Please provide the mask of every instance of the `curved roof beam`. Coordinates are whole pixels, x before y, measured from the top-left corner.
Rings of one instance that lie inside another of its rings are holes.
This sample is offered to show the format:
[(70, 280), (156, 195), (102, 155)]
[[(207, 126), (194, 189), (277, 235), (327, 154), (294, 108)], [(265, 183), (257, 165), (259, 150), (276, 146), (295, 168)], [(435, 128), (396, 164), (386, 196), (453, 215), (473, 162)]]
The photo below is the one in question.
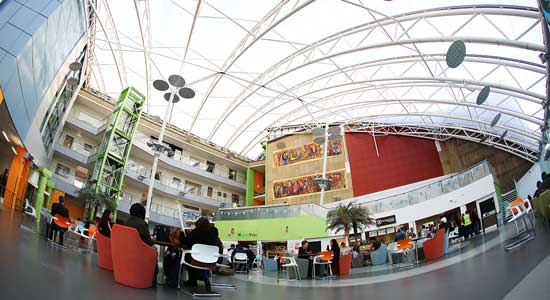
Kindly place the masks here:
[[(495, 107), (484, 105), (480, 106), (474, 103), (454, 101), (448, 101), (446, 104), (479, 108), (505, 113), (540, 125), (543, 121), (528, 115)], [(361, 87), (340, 92), (331, 95), (325, 96), (317, 100), (311, 102), (308, 104), (316, 104), (319, 102), (327, 101), (335, 97), (337, 97), (360, 92), (367, 90), (378, 89), (385, 86), (383, 85), (370, 85), (372, 86)], [(459, 86), (471, 88), (475, 86), (490, 86), (499, 91), (493, 91), (505, 95), (516, 97), (521, 96), (521, 94), (509, 93), (506, 89), (500, 90), (500, 87), (492, 85), (488, 83), (478, 82), (456, 81), (454, 84)], [(277, 105), (272, 108), (258, 117), (256, 114), (256, 119), (244, 128), (238, 128), (228, 142), (224, 147), (229, 147), (253, 124), (262, 119), (262, 117), (276, 109)], [(401, 78), (383, 79), (386, 81), (396, 81), (398, 82), (410, 80), (423, 81), (433, 86), (437, 86), (437, 84), (447, 86), (447, 82), (443, 80), (433, 82), (433, 79), (429, 77), (423, 78), (411, 78), (399, 77)], [(358, 82), (354, 83), (349, 83), (325, 88), (306, 94), (298, 96), (300, 97), (305, 97), (311, 94), (330, 89), (348, 85), (359, 84), (362, 82)], [(285, 115), (270, 124), (266, 128), (272, 127), (278, 122), (284, 119)], [(428, 99), (422, 100), (415, 100), (416, 102), (435, 103), (435, 101)], [(370, 101), (358, 102), (354, 103), (377, 103), (376, 100), (368, 100)], [(534, 103), (542, 105), (542, 100)], [(544, 96), (539, 95), (538, 99), (544, 99)], [(388, 102), (384, 100), (377, 100), (381, 103)], [(399, 84), (395, 87), (402, 87)], [(372, 82), (371, 80), (366, 83)], [(324, 108), (328, 110), (330, 108)], [(394, 101), (399, 101), (398, 99)]]
[[(209, 136), (212, 137), (222, 124), (235, 110), (239, 106), (251, 96), (264, 86), (269, 84), (286, 75), (293, 72), (315, 63), (317, 63), (336, 57), (361, 51), (391, 46), (418, 43), (451, 42), (461, 40), (468, 43), (492, 44), (502, 46), (506, 46), (541, 52), (544, 52), (544, 46), (530, 43), (500, 39), (480, 37), (432, 37), (428, 38), (421, 38), (373, 44), (348, 50), (333, 54), (307, 62), (292, 68), (272, 78), (263, 84), (257, 83), (262, 86), (257, 87), (244, 98), (236, 105), (231, 106), (223, 113), (223, 117), (220, 118)], [(448, 81), (461, 82), (465, 80), (455, 79), (450, 80), (447, 78), (442, 78), (441, 81)], [(536, 94), (535, 98), (539, 98), (544, 99), (544, 96)]]
[[(264, 22), (273, 17), (273, 21), (283, 6), (289, 2), (287, 1), (282, 1), (256, 24), (256, 25), (243, 39), (237, 46), (226, 60), (220, 73), (210, 86), (207, 91), (194, 117), (189, 130), (192, 131), (197, 119), (210, 95), (217, 85), (223, 76), (244, 53), (266, 34), (281, 23), (292, 16), (299, 11), (314, 2), (316, 0), (309, 0), (297, 7), (296, 7), (286, 15), (269, 26), (267, 29), (260, 33), (255, 35), (258, 31), (260, 31)], [(247, 41), (252, 37), (254, 39), (247, 45)]]
[[(487, 15), (503, 15), (530, 18), (537, 22), (539, 21), (538, 11), (532, 8), (517, 6), (483, 5), (477, 6), (457, 6), (438, 8), (402, 14), (391, 18), (380, 19), (377, 21), (373, 21), (349, 28), (322, 39), (293, 53), (272, 66), (254, 79), (258, 86), (266, 85), (274, 80), (271, 80), (263, 84), (259, 83), (261, 79), (279, 68), (279, 67), (297, 57), (322, 45), (341, 38), (345, 36), (365, 31), (369, 29), (377, 27), (379, 25), (389, 25), (409, 20), (416, 20), (422, 18), (427, 18), (445, 16), (486, 14)], [(222, 116), (223, 120), (219, 119), (213, 130), (210, 134), (208, 139), (209, 141), (229, 114), (233, 112), (234, 106), (238, 106), (252, 94), (250, 93), (246, 96), (244, 100), (239, 102), (239, 98), (243, 97), (249, 90), (254, 90), (254, 94), (259, 88), (254, 89), (253, 84), (241, 92), (229, 106)], [(461, 38), (457, 38), (448, 41), (457, 40)], [(331, 59), (332, 55), (326, 58)], [(240, 103), (235, 105), (236, 101)]]
[[(469, 122), (478, 123), (482, 125), (490, 126), (490, 122), (449, 115), (431, 113), (427, 113), (396, 113), (382, 114), (374, 116), (363, 117), (354, 119), (355, 122), (369, 120), (374, 120), (382, 118), (395, 117), (415, 116), (436, 117), (447, 118)], [(373, 105), (369, 103), (358, 105), (342, 109), (342, 106), (347, 106), (355, 103), (351, 103), (328, 108), (326, 109), (329, 110), (335, 108), (339, 108), (339, 112), (348, 111), (371, 106), (385, 105), (378, 103), (377, 105)], [(241, 155), (246, 155), (257, 142), (257, 141), (263, 137), (264, 132), (261, 132), (253, 138), (240, 152)], [(497, 127), (529, 137), (538, 141), (539, 137), (514, 128), (496, 124), (498, 125), (494, 126)], [(329, 117), (335, 114), (334, 112), (329, 112), (316, 118), (319, 119)], [(299, 117), (289, 121), (285, 124), (291, 124), (304, 116)], [(426, 124), (429, 125), (436, 125), (434, 124)], [(394, 124), (397, 126), (400, 124)], [(530, 146), (526, 145), (524, 146), (528, 147)]]
[[(544, 66), (535, 64), (525, 61), (515, 59), (503, 58), (495, 56), (476, 55), (474, 56), (466, 57), (465, 61), (486, 63), (502, 65), (539, 73), (546, 76), (546, 71)], [(313, 77), (305, 81), (298, 83), (282, 92), (277, 96), (272, 99), (273, 103), (284, 96), (288, 97), (297, 98), (304, 97), (304, 95), (298, 96), (293, 95), (293, 91), (319, 80), (339, 75), (341, 71), (337, 69)], [(414, 60), (415, 56), (406, 56), (360, 63), (343, 68), (346, 71), (351, 71), (359, 69), (361, 67), (369, 67), (399, 63), (415, 62), (419, 60)], [(245, 129), (279, 106), (283, 106), (288, 103), (294, 101), (294, 98), (281, 103), (264, 113), (260, 113), (266, 108), (265, 106), (257, 108), (254, 112), (249, 115), (248, 118), (241, 123), (240, 129), (243, 125), (248, 124)], [(445, 54), (435, 54), (425, 58), (427, 61), (436, 60), (445, 60)], [(226, 147), (230, 146), (234, 139), (237, 133), (236, 131), (225, 146)], [(468, 89), (480, 89), (483, 87), (468, 86), (463, 86)], [(379, 87), (385, 88), (389, 85), (378, 85), (373, 88), (375, 89)], [(399, 85), (399, 87), (409, 87), (409, 85)], [(437, 86), (436, 84), (430, 83), (429, 86)], [(256, 119), (253, 122), (249, 123), (252, 119)], [(425, 85), (419, 84), (415, 86), (423, 86)], [(450, 86), (447, 84), (441, 84), (444, 86)]]
[(96, 19), (100, 26), (104, 34), (110, 49), (111, 54), (113, 58), (115, 66), (117, 70), (117, 73), (121, 87), (121, 90), (124, 89), (124, 85), (123, 81), (115, 53), (114, 52), (112, 44), (106, 30), (99, 16), (95, 7), (96, 6), (92, 4), (88, 5), (88, 6), (92, 8), (93, 11), (96, 16)]
[[(404, 124), (401, 126), (378, 124), (373, 124), (372, 129), (365, 127), (365, 131), (351, 129), (347, 132), (356, 132), (375, 133), (387, 135), (394, 135), (409, 136), (434, 140), (443, 141), (450, 138), (456, 138), (479, 143), (482, 137), (489, 136), (493, 137), (493, 143), (489, 144), (489, 146), (505, 151), (532, 162), (536, 161), (538, 157), (538, 152), (505, 138), (504, 142), (495, 142), (495, 139), (499, 139), (499, 136), (491, 133), (483, 132), (469, 128), (463, 128), (451, 126), (437, 126), (434, 128), (425, 127), (414, 124)], [(386, 128), (399, 128), (399, 130), (385, 129)], [(411, 130), (407, 130), (411, 127)]]

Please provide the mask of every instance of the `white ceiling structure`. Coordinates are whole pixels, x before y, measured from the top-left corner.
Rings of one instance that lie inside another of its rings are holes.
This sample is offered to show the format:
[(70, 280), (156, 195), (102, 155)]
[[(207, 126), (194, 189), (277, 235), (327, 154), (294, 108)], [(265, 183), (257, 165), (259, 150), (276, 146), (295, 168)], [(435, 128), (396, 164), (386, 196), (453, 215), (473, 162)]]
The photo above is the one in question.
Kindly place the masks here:
[[(353, 128), (379, 134), (400, 134), (440, 139), (455, 137), (491, 144), (532, 161), (536, 160), (545, 115), (543, 106), (546, 98), (546, 67), (538, 57), (546, 49), (536, 0), (274, 0), (97, 0), (97, 11), (94, 56), (90, 86), (115, 98), (127, 86), (133, 86), (148, 96), (147, 113), (163, 117), (168, 104), (152, 86), (154, 79), (167, 79), (170, 74), (181, 74), (197, 95), (192, 99), (184, 99), (175, 105), (170, 123), (237, 153), (254, 158), (263, 151), (259, 143), (279, 128), (291, 131), (311, 127), (319, 123), (354, 124)], [(448, 68), (446, 61), (447, 50), (454, 41), (463, 41), (467, 47), (465, 61), (456, 68)], [(491, 89), (488, 99), (481, 105), (476, 104), (477, 94), (486, 85)], [(494, 127), (490, 123), (499, 112), (502, 117)], [(499, 138), (505, 132), (504, 140)]]

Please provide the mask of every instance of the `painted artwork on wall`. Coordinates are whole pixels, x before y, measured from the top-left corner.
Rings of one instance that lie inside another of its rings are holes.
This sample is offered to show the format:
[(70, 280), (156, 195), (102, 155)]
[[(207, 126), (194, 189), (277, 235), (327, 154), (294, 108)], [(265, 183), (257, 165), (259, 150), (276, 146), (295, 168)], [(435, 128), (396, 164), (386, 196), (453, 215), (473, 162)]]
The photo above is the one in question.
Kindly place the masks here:
[[(319, 185), (315, 180), (315, 178), (321, 178), (321, 173), (312, 175), (301, 177), (275, 182), (273, 186), (275, 198), (280, 198), (318, 193), (322, 190)], [(346, 183), (345, 170), (339, 170), (331, 173), (327, 173), (327, 179), (331, 180), (332, 184), (324, 190), (328, 191), (337, 190), (346, 188)]]
[[(323, 156), (323, 146), (315, 143), (311, 143), (309, 144), (305, 144), (301, 146), (294, 147), (274, 152), (273, 156), (274, 160), (274, 166), (279, 167), (298, 163), (316, 159), (321, 159)], [(329, 140), (327, 149), (328, 151), (328, 156), (336, 156), (342, 154), (342, 140)]]

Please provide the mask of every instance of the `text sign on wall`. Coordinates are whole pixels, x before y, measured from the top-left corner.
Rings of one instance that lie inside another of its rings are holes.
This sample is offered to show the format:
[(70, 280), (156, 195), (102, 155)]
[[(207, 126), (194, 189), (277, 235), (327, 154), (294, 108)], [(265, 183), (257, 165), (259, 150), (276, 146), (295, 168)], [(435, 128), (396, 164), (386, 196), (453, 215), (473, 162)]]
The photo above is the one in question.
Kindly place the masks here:
[(396, 219), (395, 215), (391, 215), (391, 216), (384, 217), (382, 218), (376, 219), (376, 224), (378, 227), (388, 225), (394, 224), (396, 223)]

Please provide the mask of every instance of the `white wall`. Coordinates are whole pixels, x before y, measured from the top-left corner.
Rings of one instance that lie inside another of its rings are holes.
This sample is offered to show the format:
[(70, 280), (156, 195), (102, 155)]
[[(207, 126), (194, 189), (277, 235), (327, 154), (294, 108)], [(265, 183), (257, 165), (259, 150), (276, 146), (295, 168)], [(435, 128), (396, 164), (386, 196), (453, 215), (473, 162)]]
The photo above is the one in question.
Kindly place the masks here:
[(516, 189), (518, 197), (525, 199), (527, 199), (527, 195), (533, 195), (536, 189), (536, 181), (540, 180), (542, 171), (539, 163), (535, 163), (526, 173), (523, 177), (516, 182)]
[[(395, 226), (400, 224), (404, 224), (444, 213), (445, 212), (459, 207), (475, 201), (484, 200), (493, 197), (498, 212), (498, 205), (495, 193), (495, 189), (492, 175), (487, 176), (469, 185), (446, 194), (421, 202), (417, 204), (394, 210), (372, 215), (375, 219), (392, 215), (396, 215), (396, 224), (390, 226)], [(366, 231), (377, 229), (376, 225), (366, 228)], [(332, 232), (330, 236), (336, 236)]]

